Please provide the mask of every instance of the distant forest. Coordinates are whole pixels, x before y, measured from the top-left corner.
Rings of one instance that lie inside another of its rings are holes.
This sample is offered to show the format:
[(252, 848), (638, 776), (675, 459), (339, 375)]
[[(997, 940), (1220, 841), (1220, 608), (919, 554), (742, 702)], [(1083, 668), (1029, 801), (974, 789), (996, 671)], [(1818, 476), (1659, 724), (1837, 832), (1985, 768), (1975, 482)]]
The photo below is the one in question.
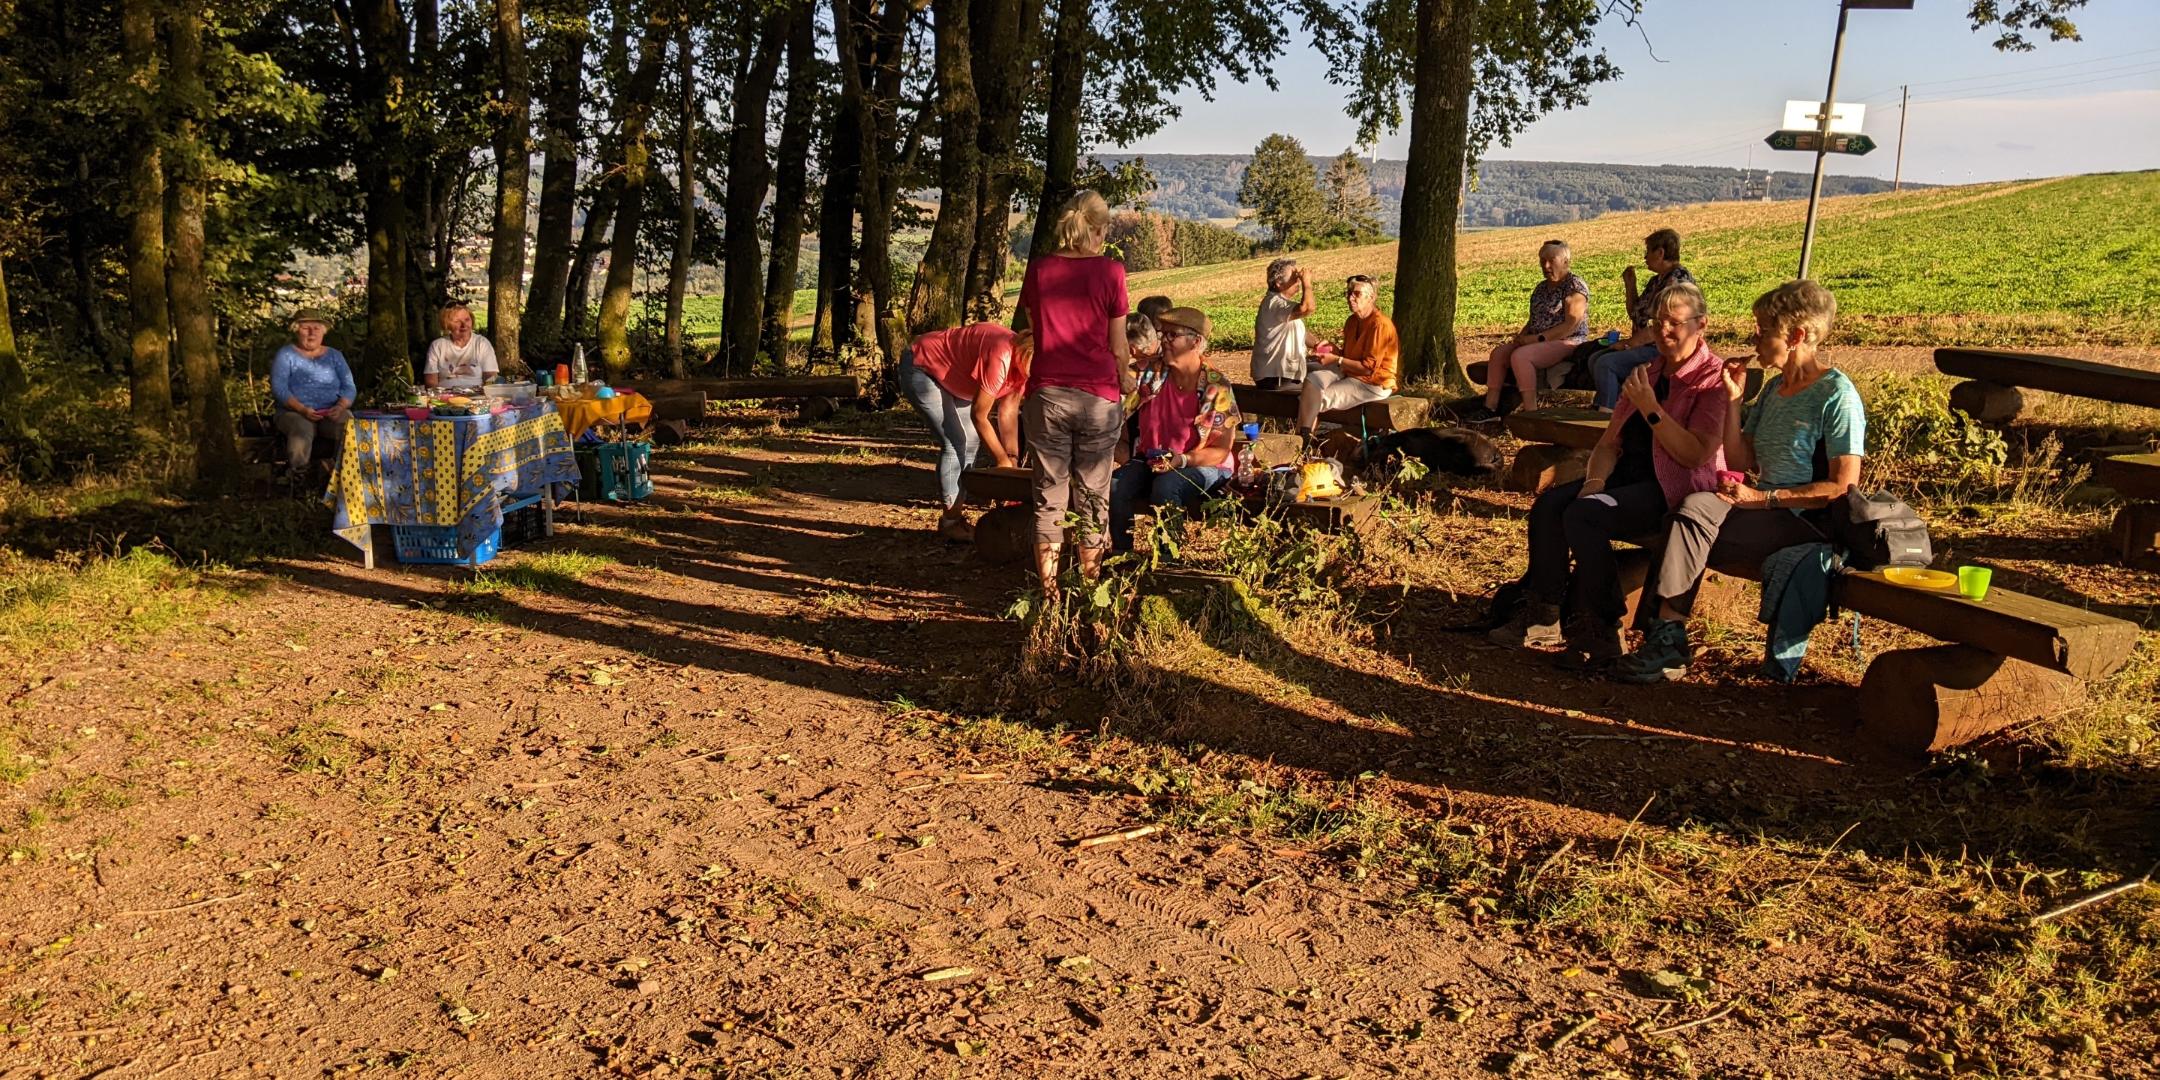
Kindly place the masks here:
[[(1482, 163), (1473, 189), (1466, 198), (1466, 223), (1472, 228), (1539, 225), (1583, 220), (1609, 212), (1650, 209), (1695, 203), (1768, 197), (1774, 200), (1806, 198), (1809, 179), (1807, 172), (1766, 172), (1703, 166), (1648, 166), (1507, 160)], [(1177, 218), (1222, 219), (1238, 216), (1237, 195), (1248, 155), (1101, 155), (1105, 165), (1142, 157), (1156, 179), (1156, 189), (1146, 200), (1146, 209)], [(1398, 230), (1406, 162), (1380, 159), (1373, 167), (1373, 186), (1384, 227), (1391, 236)], [(1868, 177), (1825, 176), (1826, 195), (1866, 194), (1890, 190), (1890, 182)], [(1330, 158), (1313, 156), (1316, 171), (1325, 171)]]

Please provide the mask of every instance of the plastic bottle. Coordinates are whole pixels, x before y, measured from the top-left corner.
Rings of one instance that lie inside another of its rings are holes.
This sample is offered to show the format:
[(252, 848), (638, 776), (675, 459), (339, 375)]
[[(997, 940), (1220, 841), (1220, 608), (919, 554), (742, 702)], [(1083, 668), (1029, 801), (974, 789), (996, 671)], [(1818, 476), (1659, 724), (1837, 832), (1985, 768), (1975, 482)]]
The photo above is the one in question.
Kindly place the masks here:
[(1257, 480), (1256, 449), (1260, 425), (1256, 423), (1249, 423), (1242, 426), (1243, 440), (1237, 448), (1235, 459), (1234, 484), (1243, 488), (1251, 488)]
[(581, 385), (588, 381), (588, 370), (584, 347), (580, 341), (575, 348), (572, 363), (572, 378), (575, 383)]
[(1610, 346), (1615, 344), (1619, 341), (1621, 336), (1618, 330), (1614, 329), (1607, 332), (1602, 339), (1603, 344)]

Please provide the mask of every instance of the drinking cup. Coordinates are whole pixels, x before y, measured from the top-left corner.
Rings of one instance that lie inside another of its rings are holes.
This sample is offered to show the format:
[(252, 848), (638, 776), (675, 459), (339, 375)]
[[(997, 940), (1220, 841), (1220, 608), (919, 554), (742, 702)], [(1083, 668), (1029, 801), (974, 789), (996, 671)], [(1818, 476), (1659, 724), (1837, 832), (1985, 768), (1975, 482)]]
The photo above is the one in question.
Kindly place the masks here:
[(1961, 594), (1967, 598), (1977, 601), (1983, 600), (1988, 590), (1992, 575), (1992, 570), (1986, 567), (1966, 565), (1957, 568), (1958, 587)]

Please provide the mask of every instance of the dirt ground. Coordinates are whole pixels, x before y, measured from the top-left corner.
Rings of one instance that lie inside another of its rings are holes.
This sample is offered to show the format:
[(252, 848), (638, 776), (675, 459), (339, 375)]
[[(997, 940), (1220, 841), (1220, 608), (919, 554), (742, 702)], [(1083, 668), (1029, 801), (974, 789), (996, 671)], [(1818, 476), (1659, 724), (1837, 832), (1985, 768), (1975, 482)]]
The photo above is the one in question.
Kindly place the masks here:
[[(967, 745), (916, 703), (955, 699), (1010, 661), (1020, 630), (1001, 616), (1021, 580), (931, 539), (930, 477), (920, 439), (890, 424), (842, 434), (793, 429), (664, 455), (650, 505), (594, 510), (537, 551), (574, 549), (615, 559), (589, 577), (488, 592), (454, 569), (360, 569), (343, 551), (283, 565), (198, 628), (47, 660), (8, 704), (15, 724), (54, 736), (34, 776), (0, 791), (0, 809), (44, 818), (0, 870), (0, 1076), (521, 1075), (1304, 1077), (1468, 1075), (1503, 1068), (1534, 1075), (1877, 1076), (1908, 1069), (1895, 986), (1948, 993), (1919, 970), (1824, 971), (1804, 941), (1711, 972), (1685, 1001), (1644, 992), (1641, 973), (1689, 966), (1691, 956), (1602, 951), (1491, 921), (1417, 908), (1310, 852), (1256, 838), (1175, 829), (1087, 848), (1073, 842), (1133, 827), (1151, 798), (1105, 779), (1090, 754), (1091, 727), (1048, 728), (1031, 750)], [(1872, 759), (1841, 722), (1852, 686), (1822, 679), (1771, 701), (1758, 682), (1709, 680), (1627, 693), (1438, 632), (1470, 599), (1432, 596), (1391, 625), (1392, 680), (1337, 663), (1290, 701), (1224, 692), (1210, 709), (1252, 767), (1386, 787), (1392, 799), (1542, 844), (1620, 845), (1648, 795), (1696, 783), (1697, 798), (1895, 794), (1912, 763)], [(1653, 1041), (1640, 1033), (1711, 1018)]]

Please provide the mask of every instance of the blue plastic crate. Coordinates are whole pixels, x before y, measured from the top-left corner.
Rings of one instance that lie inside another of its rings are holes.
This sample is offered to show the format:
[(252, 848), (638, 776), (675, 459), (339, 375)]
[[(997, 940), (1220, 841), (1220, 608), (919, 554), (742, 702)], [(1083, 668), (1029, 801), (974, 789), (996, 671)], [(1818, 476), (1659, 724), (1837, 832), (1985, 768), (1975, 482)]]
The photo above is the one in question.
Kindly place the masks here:
[(478, 566), (490, 561), (496, 556), (501, 534), (499, 529), (480, 539), (472, 551), (467, 552), (460, 547), (457, 526), (392, 525), (393, 542), (397, 560), (404, 564)]

